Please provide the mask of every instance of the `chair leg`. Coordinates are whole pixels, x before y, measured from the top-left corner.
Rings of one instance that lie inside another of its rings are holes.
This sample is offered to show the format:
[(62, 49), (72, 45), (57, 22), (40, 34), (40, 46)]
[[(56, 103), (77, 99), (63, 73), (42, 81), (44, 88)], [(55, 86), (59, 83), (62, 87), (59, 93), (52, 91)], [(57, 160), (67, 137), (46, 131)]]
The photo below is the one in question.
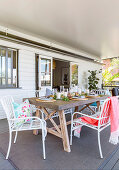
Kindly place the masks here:
[(6, 158), (7, 160), (10, 152), (10, 151), (12, 139), (12, 132), (9, 132), (9, 143), (8, 150), (7, 153)]
[(70, 140), (70, 145), (72, 145), (72, 130), (71, 128)]
[(98, 144), (100, 155), (101, 158), (103, 158), (101, 146), (100, 137), (100, 132), (98, 130)]
[(14, 139), (14, 143), (16, 143), (17, 135), (18, 135), (18, 131), (16, 131), (15, 138)]
[(72, 131), (73, 127), (73, 122), (71, 120), (71, 127), (70, 140), (70, 145), (72, 145), (72, 141), (73, 129)]
[(43, 158), (46, 159), (45, 144), (45, 132), (42, 128), (42, 139), (43, 151)]

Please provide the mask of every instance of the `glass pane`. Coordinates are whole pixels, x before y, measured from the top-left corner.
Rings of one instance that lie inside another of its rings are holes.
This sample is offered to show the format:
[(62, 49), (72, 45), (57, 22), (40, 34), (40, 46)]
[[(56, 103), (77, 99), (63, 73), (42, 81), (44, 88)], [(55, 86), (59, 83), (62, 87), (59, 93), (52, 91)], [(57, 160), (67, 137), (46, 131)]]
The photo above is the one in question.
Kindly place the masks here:
[(2, 85), (5, 85), (5, 78), (2, 78)]
[(2, 77), (6, 78), (5, 77), (5, 57), (2, 57)]
[(46, 73), (41, 73), (41, 85), (44, 86), (50, 86), (51, 84), (51, 74), (49, 73), (50, 74)]
[(51, 60), (47, 60), (47, 72), (51, 72)]
[(0, 55), (0, 79), (2, 77), (2, 73), (1, 64), (1, 59), (2, 57)]
[(8, 58), (11, 58), (11, 51), (8, 51)]
[(41, 72), (51, 72), (51, 60), (47, 59), (41, 59)]
[(8, 84), (11, 84), (11, 79), (8, 79)]
[(74, 64), (73, 66), (72, 64), (72, 84), (78, 85), (78, 65)]
[(16, 77), (17, 79), (16, 75), (17, 77), (16, 73), (16, 69), (13, 69), (13, 85), (16, 86)]
[[(11, 51), (8, 51), (8, 79), (11, 78)], [(7, 83), (10, 84), (12, 83)], [(10, 82), (10, 81), (9, 80), (9, 82)]]
[(17, 67), (17, 62), (16, 58), (17, 52), (15, 51), (13, 51), (13, 86), (16, 87), (16, 83), (17, 77), (16, 78), (17, 74), (17, 70), (16, 65)]
[[(6, 86), (10, 87), (13, 82), (14, 87), (16, 86), (17, 72), (16, 74), (17, 68), (16, 69), (17, 65), (17, 52), (9, 49), (0, 48), (0, 85), (3, 86), (8, 87)], [(13, 60), (12, 57), (12, 52), (13, 54)]]
[(0, 50), (2, 51), (2, 56), (6, 56), (6, 50), (4, 49)]

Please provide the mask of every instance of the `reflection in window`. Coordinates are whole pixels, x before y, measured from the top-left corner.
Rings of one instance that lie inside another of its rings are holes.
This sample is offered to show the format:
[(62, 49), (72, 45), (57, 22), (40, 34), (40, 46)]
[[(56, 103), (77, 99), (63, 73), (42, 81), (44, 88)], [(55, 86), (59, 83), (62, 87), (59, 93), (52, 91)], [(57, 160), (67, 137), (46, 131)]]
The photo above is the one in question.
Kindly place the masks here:
[(4, 48), (0, 47), (0, 87), (16, 87), (17, 85), (17, 80), (16, 82), (17, 78), (17, 51), (6, 48)]
[(50, 86), (51, 84), (51, 60), (49, 59), (43, 59), (42, 57), (41, 62), (41, 86)]
[(73, 66), (72, 64), (72, 84), (78, 85), (78, 65), (74, 64)]

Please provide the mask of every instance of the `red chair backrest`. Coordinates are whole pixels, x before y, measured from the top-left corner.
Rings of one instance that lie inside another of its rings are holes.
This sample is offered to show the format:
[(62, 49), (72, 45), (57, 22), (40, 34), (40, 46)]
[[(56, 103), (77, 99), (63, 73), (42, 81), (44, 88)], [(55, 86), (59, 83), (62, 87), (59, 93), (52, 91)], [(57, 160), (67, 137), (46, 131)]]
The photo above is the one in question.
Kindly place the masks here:
[[(109, 107), (110, 109), (110, 99), (109, 98), (105, 100), (102, 107), (101, 112), (100, 118), (102, 118), (102, 119), (99, 120), (100, 125), (102, 125), (108, 123), (110, 116)], [(105, 118), (103, 118), (103, 117), (104, 117)]]

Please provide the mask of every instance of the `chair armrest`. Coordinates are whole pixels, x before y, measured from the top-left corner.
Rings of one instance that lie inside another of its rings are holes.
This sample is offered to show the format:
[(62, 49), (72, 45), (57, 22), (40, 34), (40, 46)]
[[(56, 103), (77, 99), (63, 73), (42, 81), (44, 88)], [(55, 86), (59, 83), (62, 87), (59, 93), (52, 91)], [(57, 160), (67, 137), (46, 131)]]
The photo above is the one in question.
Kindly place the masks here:
[(87, 117), (92, 118), (96, 120), (98, 120), (100, 119), (93, 116), (88, 115), (80, 112), (74, 112), (72, 116), (72, 118), (75, 114), (79, 114), (79, 115)]
[(95, 117), (79, 112), (74, 112), (72, 116), (72, 117), (76, 114), (78, 114), (82, 116), (84, 116), (98, 120), (100, 119)]
[[(96, 120), (100, 120), (105, 118), (109, 118), (108, 117), (104, 117), (98, 118), (94, 116), (89, 116), (91, 115), (84, 114), (80, 112), (74, 112), (72, 116), (72, 119), (74, 115), (77, 114), (87, 117), (92, 118)], [(94, 115), (95, 115), (95, 114), (94, 113)]]

